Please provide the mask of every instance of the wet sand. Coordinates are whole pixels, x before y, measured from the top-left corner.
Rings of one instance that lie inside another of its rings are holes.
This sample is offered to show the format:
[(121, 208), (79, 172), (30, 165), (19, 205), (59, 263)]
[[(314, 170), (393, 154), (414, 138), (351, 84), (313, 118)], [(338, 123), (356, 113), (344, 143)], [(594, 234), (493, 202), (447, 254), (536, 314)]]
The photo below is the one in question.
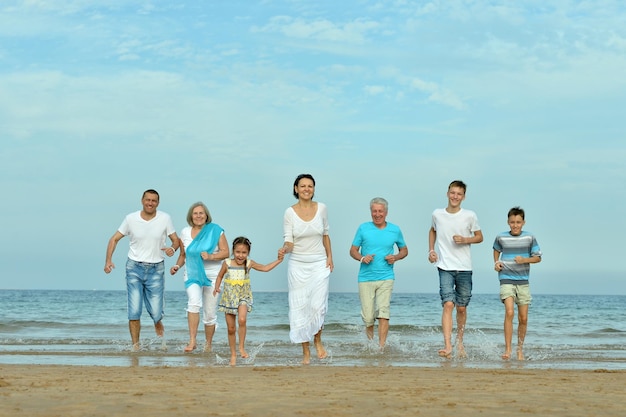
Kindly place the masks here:
[(418, 368), (409, 367), (348, 367), (326, 366), (269, 367), (120, 367), (42, 365), (0, 365), (0, 416), (170, 416), (364, 416), (530, 416), (626, 416), (626, 371), (584, 370), (469, 369), (460, 367)]

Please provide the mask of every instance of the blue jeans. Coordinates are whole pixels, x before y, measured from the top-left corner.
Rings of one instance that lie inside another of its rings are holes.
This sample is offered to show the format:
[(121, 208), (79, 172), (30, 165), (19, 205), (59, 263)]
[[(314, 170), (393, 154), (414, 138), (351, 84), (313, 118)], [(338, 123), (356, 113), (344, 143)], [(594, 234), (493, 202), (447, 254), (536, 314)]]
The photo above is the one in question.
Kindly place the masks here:
[(148, 312), (155, 324), (161, 320), (164, 314), (164, 262), (152, 263), (139, 262), (128, 259), (126, 266), (127, 300), (128, 320), (139, 320), (141, 316), (144, 302)]
[(448, 302), (453, 302), (456, 306), (465, 307), (469, 304), (471, 296), (472, 286), (472, 271), (447, 271), (438, 268), (440, 284), (440, 294), (442, 305)]

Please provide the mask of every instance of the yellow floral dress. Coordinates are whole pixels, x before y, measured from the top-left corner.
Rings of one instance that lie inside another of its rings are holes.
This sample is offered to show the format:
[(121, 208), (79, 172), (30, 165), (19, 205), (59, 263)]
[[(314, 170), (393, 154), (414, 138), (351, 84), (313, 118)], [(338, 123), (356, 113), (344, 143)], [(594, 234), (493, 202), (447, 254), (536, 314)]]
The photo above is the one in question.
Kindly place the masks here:
[(228, 268), (223, 281), (224, 285), (221, 298), (219, 305), (219, 311), (235, 315), (238, 313), (238, 307), (246, 304), (248, 313), (252, 310), (253, 302), (253, 297), (250, 284), (249, 270), (250, 262), (248, 259), (245, 267), (231, 266), (232, 259), (225, 260)]

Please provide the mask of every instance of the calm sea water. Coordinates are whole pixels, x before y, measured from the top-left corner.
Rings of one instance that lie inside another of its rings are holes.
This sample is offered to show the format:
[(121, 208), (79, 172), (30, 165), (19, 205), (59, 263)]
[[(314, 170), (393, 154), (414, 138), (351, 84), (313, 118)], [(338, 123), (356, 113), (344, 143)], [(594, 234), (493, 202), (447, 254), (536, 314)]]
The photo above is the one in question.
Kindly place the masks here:
[[(392, 317), (387, 350), (383, 353), (378, 352), (376, 345), (365, 338), (357, 293), (331, 293), (329, 300), (329, 309), (323, 336), (330, 357), (322, 361), (314, 360), (313, 366), (413, 366), (424, 367), (451, 366), (479, 368), (584, 369), (626, 369), (626, 296), (535, 295), (529, 314), (529, 327), (525, 345), (526, 361), (502, 361), (503, 341), (502, 327), (503, 309), (497, 295), (475, 294), (468, 310), (468, 321), (465, 342), (468, 358), (447, 360), (438, 357), (437, 350), (443, 345), (440, 327), (441, 307), (437, 294), (394, 294), (391, 309)], [(126, 296), (124, 291), (58, 291), (0, 290), (0, 364), (52, 364), (124, 366), (227, 366), (229, 354), (224, 318), (221, 314), (214, 341), (214, 352), (185, 354), (181, 351), (188, 339), (185, 308), (187, 295), (182, 291), (166, 292), (165, 339), (161, 340), (156, 337), (148, 315), (144, 312), (140, 352), (131, 353), (126, 314)], [(287, 294), (280, 292), (255, 292), (255, 308), (248, 317), (248, 333), (246, 346), (251, 358), (237, 361), (240, 366), (285, 366), (298, 365), (301, 358), (301, 346), (289, 343), (288, 306)], [(204, 338), (202, 328), (198, 340)]]

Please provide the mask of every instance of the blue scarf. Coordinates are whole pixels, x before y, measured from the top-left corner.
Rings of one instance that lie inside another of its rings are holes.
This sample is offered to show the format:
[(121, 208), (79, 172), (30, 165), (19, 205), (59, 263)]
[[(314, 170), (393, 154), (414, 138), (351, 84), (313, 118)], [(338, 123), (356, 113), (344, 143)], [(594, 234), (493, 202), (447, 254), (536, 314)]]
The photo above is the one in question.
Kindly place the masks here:
[(213, 253), (217, 245), (223, 230), (220, 226), (212, 223), (207, 223), (192, 241), (188, 248), (185, 249), (186, 253), (186, 261), (187, 281), (185, 281), (185, 289), (193, 284), (197, 284), (201, 286), (211, 286), (211, 281), (207, 278), (204, 266), (204, 261), (201, 256), (201, 252)]

